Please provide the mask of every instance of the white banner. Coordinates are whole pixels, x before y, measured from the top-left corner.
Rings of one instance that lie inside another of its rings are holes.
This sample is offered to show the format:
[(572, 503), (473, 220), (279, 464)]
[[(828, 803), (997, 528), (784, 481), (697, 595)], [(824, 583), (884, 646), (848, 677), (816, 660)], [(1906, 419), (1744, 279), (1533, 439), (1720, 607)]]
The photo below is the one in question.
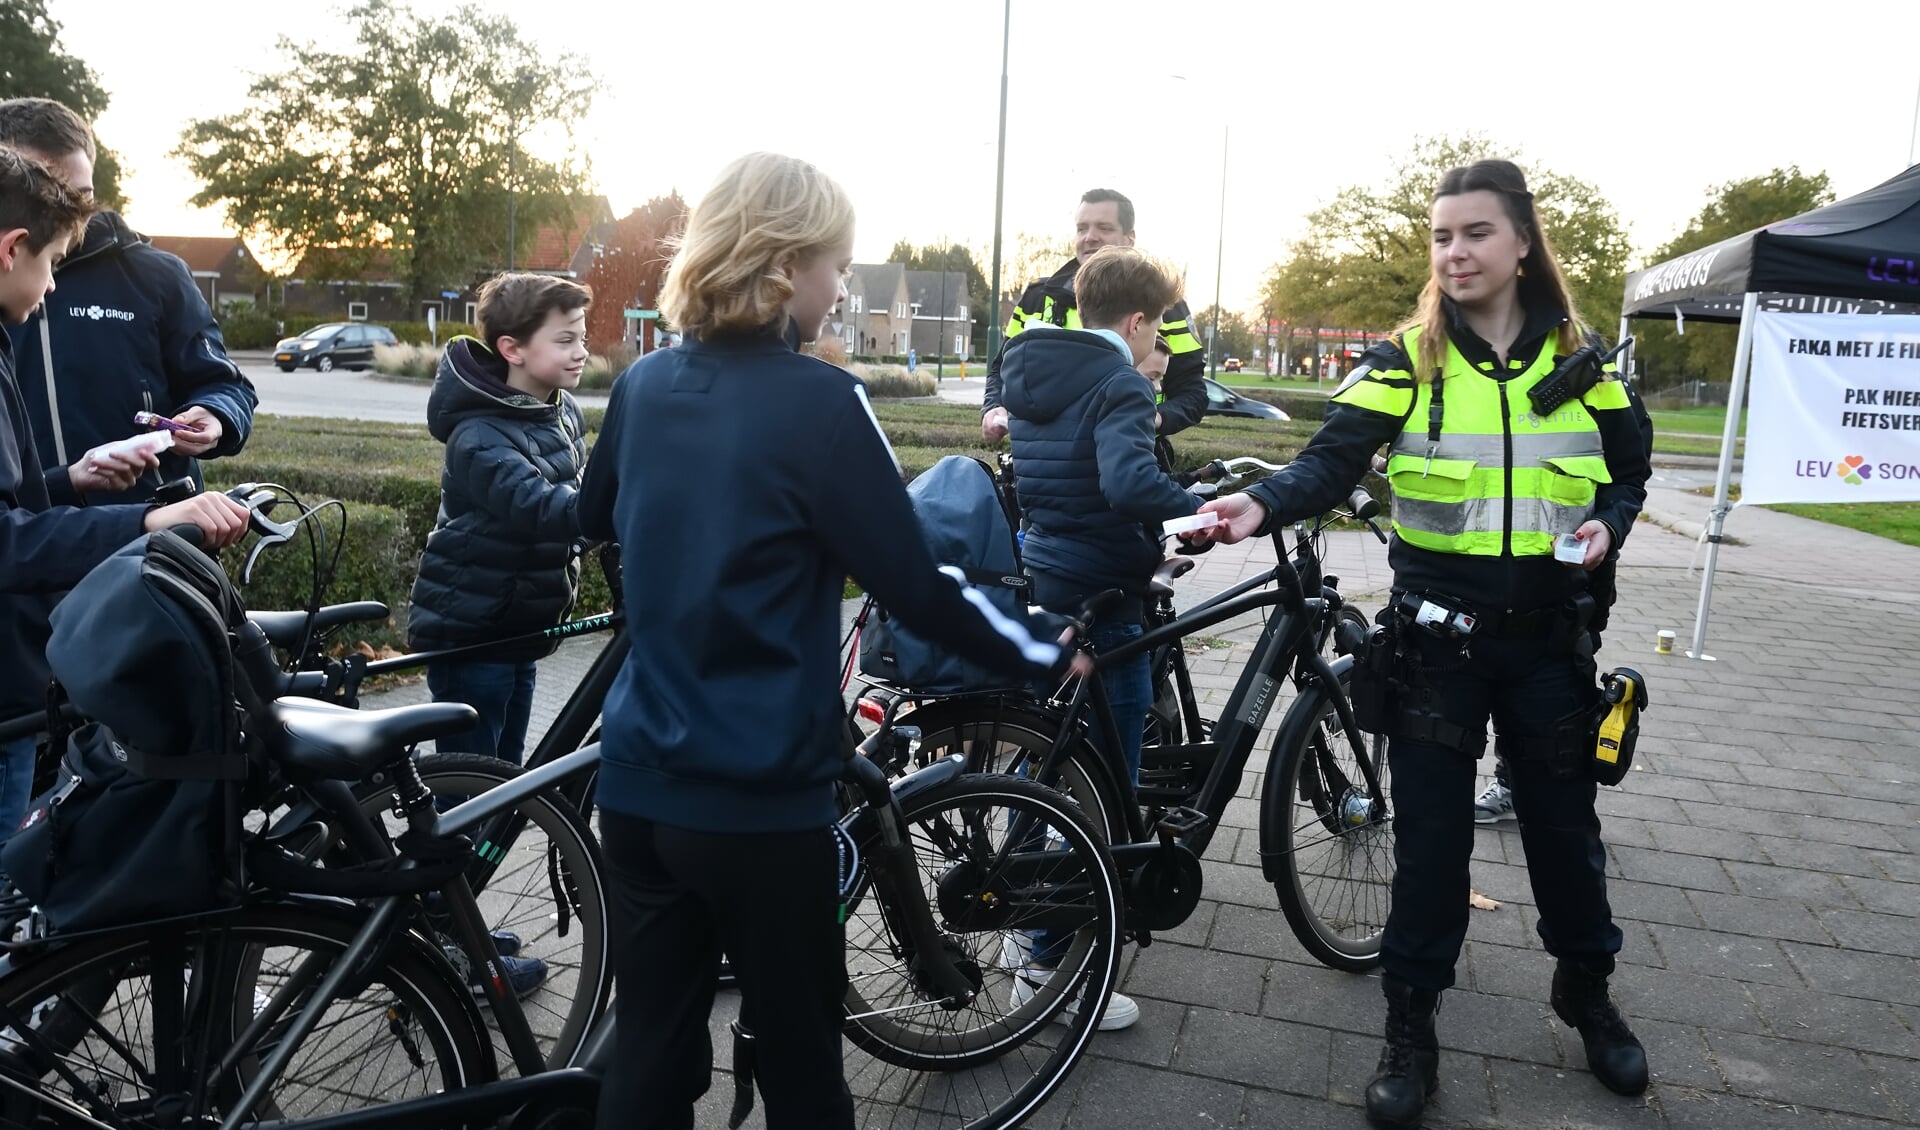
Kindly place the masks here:
[(1741, 503), (1806, 502), (1874, 502), (1920, 500), (1920, 316), (1759, 313), (1754, 327), (1747, 435), (1741, 478)]

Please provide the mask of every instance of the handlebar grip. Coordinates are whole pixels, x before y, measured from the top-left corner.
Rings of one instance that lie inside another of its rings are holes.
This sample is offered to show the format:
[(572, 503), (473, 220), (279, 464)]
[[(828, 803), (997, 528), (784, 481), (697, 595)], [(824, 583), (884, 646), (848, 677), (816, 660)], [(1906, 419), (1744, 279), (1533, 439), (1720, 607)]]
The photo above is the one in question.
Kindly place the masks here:
[(196, 525), (189, 523), (168, 527), (168, 532), (184, 541), (195, 549), (205, 551), (205, 538), (202, 529)]
[(1368, 491), (1361, 487), (1356, 487), (1350, 494), (1348, 500), (1348, 509), (1356, 519), (1364, 521), (1376, 517), (1380, 510), (1379, 504)]
[(271, 646), (263, 629), (251, 620), (243, 620), (235, 630), (234, 656), (237, 664), (257, 695), (266, 699), (276, 698), (287, 692), (286, 686), (287, 678), (275, 661)]

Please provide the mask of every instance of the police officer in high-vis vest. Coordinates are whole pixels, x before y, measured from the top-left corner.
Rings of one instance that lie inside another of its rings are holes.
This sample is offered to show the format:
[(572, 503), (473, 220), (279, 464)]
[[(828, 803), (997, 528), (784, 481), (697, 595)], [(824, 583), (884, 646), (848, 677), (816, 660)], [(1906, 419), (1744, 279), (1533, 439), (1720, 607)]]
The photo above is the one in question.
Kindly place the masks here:
[[(1520, 170), (1508, 161), (1485, 161), (1446, 173), (1432, 203), (1431, 273), (1415, 317), (1393, 343), (1372, 350), (1331, 399), (1322, 428), (1290, 467), (1240, 494), (1206, 504), (1225, 521), (1199, 540), (1234, 541), (1327, 511), (1345, 498), (1381, 445), (1390, 444), (1386, 473), (1393, 492), (1393, 597), (1356, 671), (1355, 705), (1388, 740), (1397, 870), (1382, 950), (1386, 1045), (1365, 1096), (1369, 1120), (1395, 1130), (1417, 1126), (1438, 1080), (1435, 1017), (1440, 992), (1450, 986), (1467, 927), (1474, 771), (1492, 719), (1511, 757), (1514, 796), (1545, 948), (1557, 958), (1551, 1006), (1583, 1039), (1590, 1069), (1613, 1092), (1637, 1096), (1649, 1081), (1644, 1051), (1609, 998), (1607, 983), (1623, 941), (1607, 901), (1592, 755), (1597, 692), (1589, 576), (1629, 532), (1645, 498), (1648, 458), (1622, 382), (1596, 365), (1566, 400), (1541, 412), (1529, 392), (1552, 390), (1588, 343)], [(1578, 541), (1563, 550), (1574, 562), (1555, 560), (1555, 543), (1569, 533)]]
[[(1126, 196), (1114, 190), (1094, 188), (1083, 195), (1075, 217), (1075, 256), (1051, 276), (1027, 286), (1003, 333), (1009, 340), (1031, 325), (1048, 324), (1068, 329), (1082, 329), (1074, 296), (1074, 281), (1079, 267), (1104, 246), (1135, 246), (1134, 206)], [(1194, 334), (1188, 307), (1182, 300), (1166, 312), (1159, 333), (1167, 341), (1170, 355), (1157, 414), (1158, 435), (1170, 435), (1198, 423), (1207, 406), (1204, 347)], [(989, 362), (982, 411), (982, 436), (991, 443), (1007, 436), (1007, 410), (1001, 403), (1000, 356), (998, 352)]]

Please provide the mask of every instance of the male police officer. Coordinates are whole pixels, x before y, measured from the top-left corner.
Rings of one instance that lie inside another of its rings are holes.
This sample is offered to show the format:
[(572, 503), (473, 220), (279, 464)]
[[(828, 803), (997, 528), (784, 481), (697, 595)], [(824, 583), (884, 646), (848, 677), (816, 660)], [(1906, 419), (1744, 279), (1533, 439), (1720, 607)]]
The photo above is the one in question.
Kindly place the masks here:
[[(1079, 267), (1104, 246), (1132, 247), (1135, 241), (1133, 204), (1125, 195), (1110, 189), (1097, 188), (1084, 193), (1075, 220), (1075, 256), (1050, 277), (1027, 286), (1004, 331), (1009, 340), (1031, 324), (1050, 324), (1069, 329), (1082, 329), (1074, 296), (1074, 280)], [(1156, 417), (1160, 435), (1170, 435), (1198, 423), (1208, 401), (1202, 378), (1205, 366), (1203, 347), (1192, 332), (1190, 311), (1183, 300), (1167, 311), (1159, 333), (1167, 340), (1171, 356), (1162, 382), (1163, 398)], [(1000, 369), (1002, 351), (990, 360), (983, 403), (982, 434), (991, 443), (1007, 436), (1007, 410), (1002, 406)]]

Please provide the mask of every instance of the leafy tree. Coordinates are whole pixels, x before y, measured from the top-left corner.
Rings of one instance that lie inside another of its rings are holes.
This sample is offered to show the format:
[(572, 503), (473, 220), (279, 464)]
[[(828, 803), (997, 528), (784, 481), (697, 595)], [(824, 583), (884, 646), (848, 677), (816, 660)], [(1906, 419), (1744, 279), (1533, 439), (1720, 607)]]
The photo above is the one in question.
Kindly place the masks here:
[[(90, 123), (106, 111), (111, 98), (87, 63), (59, 50), (60, 25), (49, 16), (45, 0), (0, 0), (0, 42), (6, 48), (0, 55), (0, 98), (39, 97), (60, 101)], [(104, 208), (123, 210), (126, 203), (120, 184), (121, 168), (116, 154), (97, 143), (94, 178), (95, 197)]]
[(596, 297), (588, 316), (588, 340), (602, 353), (623, 338), (625, 308), (658, 309), (659, 291), (672, 254), (666, 242), (683, 229), (689, 207), (676, 191), (664, 197), (655, 197), (617, 222), (610, 238), (585, 279)]
[[(1249, 369), (1253, 368), (1253, 352), (1256, 348), (1264, 349), (1265, 337), (1256, 333), (1252, 322), (1240, 313), (1222, 310), (1219, 320), (1218, 343), (1214, 351), (1214, 364), (1222, 363), (1228, 357), (1238, 357), (1244, 361)], [(1214, 324), (1214, 307), (1210, 305), (1204, 309), (1194, 311), (1191, 327), (1197, 338), (1204, 344)]]
[(969, 304), (973, 309), (973, 339), (985, 342), (993, 305), (989, 298), (990, 285), (969, 248), (955, 244), (916, 246), (905, 240), (896, 241), (886, 262), (905, 264), (909, 270), (961, 272), (965, 275), (969, 296)]
[(583, 58), (546, 53), (525, 39), (514, 22), (474, 4), (424, 17), (396, 0), (364, 0), (345, 14), (356, 27), (356, 44), (342, 52), (281, 39), (284, 69), (254, 79), (246, 106), (235, 114), (191, 123), (177, 152), (205, 185), (192, 202), (223, 207), (234, 227), (277, 252), (311, 256), (337, 277), (349, 277), (385, 261), (417, 298), (468, 282), (476, 273), (505, 265), (510, 188), (517, 217), (516, 252), (528, 245), (540, 224), (562, 215), (587, 188), (586, 162), (571, 131), (585, 117), (598, 87)]
[[(1706, 204), (1682, 232), (1650, 257), (1649, 265), (1663, 262), (1832, 202), (1834, 196), (1826, 173), (1804, 174), (1794, 165), (1758, 176), (1727, 182), (1708, 190)], [(1688, 380), (1729, 381), (1737, 342), (1737, 325), (1694, 321), (1685, 325), (1683, 335), (1675, 333), (1674, 323), (1643, 319), (1635, 323), (1636, 353), (1642, 380), (1648, 388), (1668, 387)]]
[(1334, 325), (1383, 330), (1408, 318), (1429, 275), (1428, 239), (1432, 192), (1446, 170), (1499, 156), (1516, 161), (1526, 172), (1538, 219), (1552, 241), (1582, 316), (1605, 325), (1619, 304), (1629, 244), (1616, 212), (1594, 185), (1538, 166), (1480, 136), (1471, 134), (1462, 138), (1416, 137), (1389, 181), (1380, 186), (1350, 186), (1307, 218), (1308, 234), (1292, 246), (1290, 258), (1270, 271), (1263, 299), (1275, 317), (1300, 326)]
[[(1015, 302), (1028, 285), (1051, 275), (1076, 254), (1070, 236), (1045, 237), (1022, 232), (1003, 246), (1002, 271), (1002, 296)], [(984, 260), (990, 264), (990, 257)]]

